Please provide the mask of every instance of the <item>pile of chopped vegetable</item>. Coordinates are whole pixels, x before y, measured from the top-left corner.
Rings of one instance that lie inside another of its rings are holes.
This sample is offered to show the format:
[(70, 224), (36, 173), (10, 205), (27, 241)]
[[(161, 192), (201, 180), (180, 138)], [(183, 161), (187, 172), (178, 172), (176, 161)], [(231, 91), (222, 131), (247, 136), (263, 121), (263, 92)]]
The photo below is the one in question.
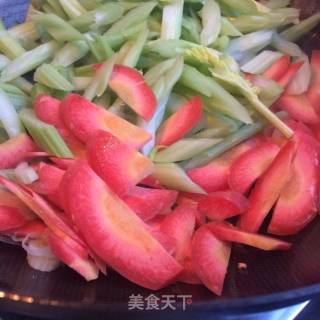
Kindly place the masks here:
[[(320, 12), (304, 20), (299, 20), (299, 10), (291, 7), (289, 0), (186, 0), (166, 1), (33, 0), (27, 21), (8, 30), (0, 23), (0, 226), (1, 238), (19, 242), (27, 252), (29, 266), (42, 271), (53, 271), (62, 261), (89, 281), (95, 279), (109, 267), (140, 286), (156, 290), (177, 281), (193, 284), (203, 284), (217, 295), (221, 295), (233, 242), (265, 250), (288, 250), (292, 244), (269, 235), (283, 236), (296, 234), (315, 218), (318, 210), (320, 119), (320, 51), (314, 51), (311, 59), (294, 43), (313, 29), (320, 21)], [(261, 225), (272, 211), (272, 217), (265, 233), (261, 234)]]

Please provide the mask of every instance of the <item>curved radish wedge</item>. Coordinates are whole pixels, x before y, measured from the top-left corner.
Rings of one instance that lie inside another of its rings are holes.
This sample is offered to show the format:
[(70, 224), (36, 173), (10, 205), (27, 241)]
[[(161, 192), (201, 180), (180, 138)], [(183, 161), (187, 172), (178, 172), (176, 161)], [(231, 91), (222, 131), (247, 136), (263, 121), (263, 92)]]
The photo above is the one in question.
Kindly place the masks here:
[(208, 219), (215, 220), (224, 220), (230, 217), (238, 215), (244, 213), (248, 208), (249, 201), (241, 194), (236, 192), (230, 191), (218, 192), (212, 193), (204, 197), (199, 201), (198, 206), (199, 211), (203, 213)]
[(318, 208), (317, 208), (319, 193), (318, 186), (319, 188), (318, 159), (318, 150), (312, 137), (303, 132), (297, 130), (295, 134), (298, 138), (298, 147), (296, 156), (293, 165), (293, 176), (287, 184), (282, 192), (274, 210), (271, 222), (268, 229), (268, 232), (279, 235), (289, 235), (298, 233), (302, 229), (316, 216)]
[(281, 78), (277, 80), (278, 84), (280, 84), (283, 88), (287, 87), (296, 74), (303, 65), (304, 63), (304, 61), (299, 61), (295, 63), (292, 63), (287, 70), (281, 77)]
[(29, 152), (33, 152), (38, 150), (34, 142), (30, 139), (28, 135), (24, 133), (22, 133), (17, 136), (8, 140), (0, 145), (0, 169), (14, 168), (21, 162), (26, 159)]
[(318, 113), (320, 110), (320, 50), (314, 50), (312, 53), (311, 63), (312, 77), (311, 84), (307, 93), (307, 97), (311, 104), (315, 109)]
[(60, 113), (66, 126), (78, 139), (84, 143), (86, 143), (89, 137), (98, 130), (108, 131), (120, 139), (120, 140), (133, 146), (138, 149), (151, 139), (150, 134), (143, 129), (136, 126), (125, 120), (102, 108), (97, 106), (79, 95), (75, 94), (70, 94), (65, 97), (60, 106)]
[(267, 141), (256, 147), (249, 150), (243, 154), (232, 164), (229, 172), (228, 183), (231, 190), (244, 194), (247, 193), (255, 181), (262, 175), (272, 162), (276, 156), (280, 149), (279, 146), (271, 142)]
[(270, 237), (248, 232), (243, 231), (236, 227), (228, 223), (220, 222), (213, 222), (207, 225), (207, 226), (214, 235), (221, 240), (240, 243), (258, 248), (264, 250), (268, 251), (273, 250), (286, 250), (290, 249), (291, 245), (290, 243), (281, 240), (275, 239)]
[[(197, 209), (198, 208), (198, 204), (201, 198), (206, 197), (206, 195), (194, 194), (195, 193), (180, 192), (176, 203), (178, 205), (182, 205), (186, 204), (190, 205), (196, 205)], [(196, 210), (195, 212), (196, 216), (195, 215), (196, 221), (196, 225), (197, 227), (203, 225), (206, 221), (206, 217), (200, 210)]]
[(1, 205), (0, 206), (0, 231), (5, 231), (11, 229), (20, 227), (26, 224), (30, 219), (31, 218), (26, 217), (19, 209), (12, 207)]
[(194, 270), (205, 286), (217, 295), (221, 295), (229, 261), (231, 249), (230, 243), (219, 240), (217, 237), (216, 238), (206, 225), (204, 225), (195, 232), (192, 242), (192, 262)]
[(253, 189), (249, 199), (249, 208), (247, 212), (240, 216), (239, 222), (238, 224), (241, 229), (251, 232), (257, 232), (259, 229), (264, 219), (278, 199), (282, 191), (291, 177), (294, 157), (296, 152), (296, 143), (292, 140), (287, 143), (280, 151), (272, 163), (261, 178), (258, 181)]
[(305, 95), (300, 95), (298, 96), (282, 96), (277, 102), (277, 103), (281, 109), (287, 112), (289, 116), (298, 121), (300, 121), (306, 124), (315, 124), (320, 122), (320, 119), (313, 107)]
[(171, 210), (171, 208), (174, 204), (178, 196), (178, 192), (174, 190), (158, 189), (145, 188), (139, 187), (134, 187), (127, 195), (123, 197), (123, 201), (143, 220), (146, 221), (151, 219), (159, 214), (168, 214)]
[(147, 230), (147, 226), (134, 213), (93, 171), (86, 163), (77, 160), (74, 165), (69, 168), (64, 178), (67, 181), (64, 183), (68, 210), (73, 217), (76, 225), (87, 242), (97, 255), (115, 270), (128, 279), (137, 284), (147, 288), (156, 290), (165, 286), (172, 282), (181, 270), (181, 266), (168, 253), (151, 235)]
[(49, 157), (51, 157), (49, 156), (51, 155), (46, 152), (40, 151), (36, 151), (34, 152), (27, 152), (26, 154), (26, 158), (38, 158), (45, 157), (43, 158)]
[(160, 189), (164, 189), (164, 188), (161, 184), (156, 178), (151, 175), (149, 175), (149, 176), (140, 181), (140, 185), (141, 185), (153, 188)]
[(122, 142), (116, 137), (105, 131), (100, 130), (93, 134), (87, 144), (87, 154), (88, 160), (91, 166), (102, 179), (119, 195), (124, 195), (144, 178), (150, 175), (153, 170), (153, 164), (151, 160), (140, 153), (130, 146)]
[(62, 232), (66, 234), (72, 238), (80, 244), (83, 244), (82, 240), (78, 236), (61, 217), (58, 212), (53, 209), (47, 202), (43, 197), (34, 192), (29, 188), (25, 186), (21, 186), (17, 184), (2, 177), (0, 177), (0, 184), (4, 186), (8, 189), (13, 193), (31, 209), (37, 216), (44, 221), (44, 222), (50, 229), (58, 234)]
[(163, 145), (167, 146), (172, 144), (177, 141), (183, 137), (202, 120), (202, 101), (200, 97), (194, 97), (188, 102), (179, 108), (179, 110), (169, 117), (161, 126), (158, 130), (157, 135), (156, 141), (158, 145)]
[(63, 128), (65, 127), (64, 123), (61, 118), (60, 113), (60, 105), (61, 101), (54, 98), (50, 96), (43, 94), (39, 94), (36, 98), (33, 105), (34, 106), (34, 110), (37, 117), (39, 119), (44, 122), (52, 125), (56, 127), (57, 128)]
[(67, 170), (69, 166), (71, 166), (74, 162), (76, 160), (72, 159), (66, 159), (54, 157), (50, 157), (50, 160), (56, 164), (57, 166), (58, 167), (63, 170)]
[(20, 227), (8, 230), (4, 233), (17, 237), (15, 238), (23, 238), (28, 235), (42, 235), (46, 232), (47, 228), (45, 224), (40, 220), (39, 219), (35, 219), (35, 220), (28, 221), (27, 223)]
[(99, 271), (93, 262), (89, 259), (87, 251), (83, 248), (76, 242), (67, 236), (59, 236), (52, 231), (48, 231), (48, 242), (51, 249), (55, 256), (57, 256), (60, 260), (73, 269), (81, 275), (88, 281), (93, 280), (98, 278)]
[(145, 81), (143, 76), (136, 70), (132, 68), (125, 66), (120, 65), (116, 65), (113, 69), (109, 83), (109, 87), (131, 108), (139, 115), (146, 120), (150, 120), (154, 113), (157, 105), (157, 100), (153, 92), (150, 88)]
[(263, 76), (267, 78), (272, 80), (277, 81), (285, 74), (288, 69), (290, 65), (290, 56), (288, 55), (284, 55), (278, 60), (267, 70), (263, 73)]

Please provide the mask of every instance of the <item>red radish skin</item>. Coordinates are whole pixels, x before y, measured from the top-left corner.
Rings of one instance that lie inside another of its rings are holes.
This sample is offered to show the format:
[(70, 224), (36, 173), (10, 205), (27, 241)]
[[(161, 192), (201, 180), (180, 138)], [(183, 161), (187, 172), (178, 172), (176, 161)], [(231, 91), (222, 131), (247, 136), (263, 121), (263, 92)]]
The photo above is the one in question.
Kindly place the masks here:
[(48, 233), (48, 242), (51, 249), (54, 254), (64, 263), (84, 277), (88, 281), (94, 280), (98, 278), (99, 271), (93, 262), (89, 259), (87, 251), (83, 248), (76, 242), (69, 237), (65, 236), (59, 236), (50, 230)]
[(309, 89), (307, 93), (307, 97), (311, 104), (319, 114), (320, 110), (320, 50), (315, 50), (312, 52), (311, 63), (312, 76), (311, 83)]
[(234, 191), (242, 194), (246, 194), (250, 189), (255, 181), (263, 174), (270, 165), (278, 153), (280, 149), (278, 145), (270, 141), (266, 141), (266, 142), (257, 147), (247, 151), (238, 158), (231, 166), (229, 174), (228, 182), (230, 189)]
[(236, 192), (230, 191), (222, 191), (218, 192), (212, 193), (204, 197), (199, 201), (198, 206), (199, 211), (205, 215), (208, 219), (213, 220), (224, 220), (231, 217), (242, 214), (248, 209), (249, 201), (241, 194)]
[(34, 106), (34, 110), (37, 117), (37, 118), (46, 123), (54, 126), (57, 128), (63, 128), (65, 127), (64, 123), (61, 118), (60, 113), (60, 105), (61, 101), (50, 96), (43, 94), (39, 94), (36, 98), (33, 105)]
[(40, 220), (36, 219), (32, 220), (27, 222), (27, 223), (20, 227), (8, 230), (5, 233), (9, 235), (14, 236), (18, 238), (23, 238), (28, 235), (30, 234), (35, 235), (44, 235), (47, 229), (46, 225)]
[(22, 133), (17, 136), (6, 141), (0, 145), (0, 169), (14, 168), (21, 162), (25, 160), (28, 156), (26, 155), (30, 152), (37, 151), (37, 148), (33, 141), (29, 138), (27, 134)]
[(296, 156), (293, 165), (293, 173), (292, 177), (283, 190), (275, 207), (270, 225), (267, 232), (278, 235), (289, 235), (296, 234), (315, 218), (318, 210), (319, 192), (319, 174), (318, 161), (319, 149), (313, 138), (301, 130), (297, 130), (295, 134), (298, 139), (298, 147)]
[(130, 146), (122, 142), (116, 137), (105, 131), (99, 130), (93, 135), (92, 135), (87, 144), (87, 155), (89, 163), (96, 173), (119, 195), (126, 195), (136, 185), (143, 179), (151, 174), (153, 170), (153, 164), (151, 160), (140, 153)]
[(275, 159), (264, 174), (258, 181), (252, 191), (249, 200), (249, 207), (248, 211), (241, 215), (239, 220), (238, 225), (242, 230), (250, 232), (257, 232), (269, 212), (278, 199), (282, 191), (291, 177), (294, 157), (296, 152), (296, 143), (292, 140), (287, 143), (280, 151)]
[(156, 178), (151, 175), (150, 175), (142, 180), (141, 179), (140, 185), (152, 188), (159, 189), (164, 189), (164, 188), (161, 184)]
[(217, 239), (205, 224), (195, 232), (192, 242), (192, 260), (193, 268), (204, 285), (210, 290), (217, 295), (221, 295), (230, 257), (231, 248), (230, 243)]
[(149, 141), (151, 137), (150, 134), (143, 129), (136, 126), (87, 100), (81, 96), (76, 94), (70, 94), (65, 97), (60, 106), (60, 114), (66, 126), (78, 139), (84, 143), (86, 143), (92, 134), (93, 134), (98, 130), (104, 130), (116, 136), (122, 141), (129, 144), (135, 148), (139, 148)]
[(61, 128), (57, 130), (65, 142), (72, 152), (75, 158), (83, 159), (83, 161), (86, 157), (86, 149), (84, 144), (80, 141), (67, 129), (65, 129)]
[(286, 73), (290, 65), (290, 56), (288, 55), (284, 55), (278, 60), (268, 69), (263, 73), (263, 76), (267, 78), (272, 80), (277, 81)]
[(59, 168), (63, 170), (67, 170), (74, 162), (76, 160), (72, 159), (66, 159), (55, 157), (50, 157), (50, 160)]
[(155, 189), (138, 187), (134, 187), (130, 192), (130, 193), (123, 197), (123, 200), (142, 220), (147, 221), (153, 218), (159, 214), (168, 214), (176, 201), (178, 194), (178, 192), (174, 190), (159, 189)]
[(64, 179), (66, 179), (65, 188), (68, 209), (81, 233), (89, 245), (95, 252), (102, 259), (115, 270), (128, 279), (133, 282), (144, 287), (155, 290), (162, 288), (172, 282), (181, 271), (181, 267), (151, 235), (147, 230), (147, 226), (134, 213), (94, 172), (86, 163), (77, 160), (74, 165), (68, 169)]
[(304, 62), (305, 61), (299, 61), (295, 63), (293, 63), (291, 64), (285, 73), (281, 78), (277, 80), (278, 84), (285, 88), (288, 86), (302, 66), (303, 66)]
[(157, 104), (157, 100), (152, 90), (145, 81), (143, 76), (136, 70), (132, 68), (126, 66), (120, 65), (116, 65), (113, 69), (109, 83), (109, 87), (131, 108), (139, 115), (147, 121), (151, 119), (155, 111)]
[(275, 250), (290, 250), (291, 244), (287, 242), (266, 236), (256, 234), (244, 231), (228, 223), (222, 222), (213, 222), (207, 225), (207, 226), (214, 235), (220, 240), (234, 242), (243, 244), (258, 248), (264, 250), (268, 251)]
[(201, 121), (203, 113), (202, 110), (202, 101), (200, 97), (194, 97), (184, 105), (180, 107), (178, 111), (173, 114), (162, 124), (157, 133), (156, 141), (158, 145), (162, 145), (169, 146), (183, 137), (193, 128)]
[(0, 206), (0, 230), (1, 232), (15, 228), (21, 227), (22, 226), (26, 224), (30, 219), (23, 214), (19, 209), (12, 207), (1, 205)]
[(320, 122), (320, 118), (311, 104), (305, 95), (303, 94), (298, 96), (282, 96), (277, 102), (278, 106), (283, 110), (287, 112), (290, 117), (298, 121), (300, 121), (306, 124), (316, 124)]

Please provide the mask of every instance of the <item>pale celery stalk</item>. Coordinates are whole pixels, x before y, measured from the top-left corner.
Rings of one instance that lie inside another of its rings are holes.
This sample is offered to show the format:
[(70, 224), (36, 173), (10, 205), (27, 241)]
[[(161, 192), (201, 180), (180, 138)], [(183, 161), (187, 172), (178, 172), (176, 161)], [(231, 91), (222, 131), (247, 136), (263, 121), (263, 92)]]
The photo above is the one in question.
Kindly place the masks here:
[(120, 49), (118, 53), (117, 59), (116, 63), (118, 64), (122, 64), (122, 60), (124, 59), (131, 48), (133, 43), (132, 41), (127, 41)]
[(53, 95), (53, 90), (50, 88), (38, 83), (35, 83), (33, 86), (31, 93), (31, 98), (33, 102), (37, 96), (41, 94), (52, 95)]
[(227, 47), (228, 47), (230, 42), (230, 38), (228, 36), (224, 35), (222, 36), (221, 36), (216, 40), (212, 46), (215, 49), (219, 51), (224, 52)]
[(223, 139), (202, 139), (186, 138), (180, 140), (173, 144), (168, 147), (157, 152), (153, 158), (153, 161), (157, 163), (166, 163), (183, 161), (189, 159), (198, 154), (208, 149), (219, 142)]
[(299, 40), (302, 36), (308, 33), (319, 24), (320, 20), (320, 12), (318, 12), (306, 19), (301, 21), (301, 22), (287, 29), (280, 33), (281, 37), (282, 37), (286, 40), (291, 41), (295, 41)]
[(72, 80), (75, 92), (76, 91), (82, 91), (86, 89), (88, 87), (92, 80), (92, 77), (86, 77), (76, 76), (78, 77), (74, 77)]
[(21, 109), (30, 107), (32, 106), (32, 102), (30, 98), (28, 96), (19, 94), (12, 93), (8, 92), (10, 93), (6, 93), (7, 96), (14, 107), (16, 111), (20, 111)]
[(82, 40), (77, 40), (79, 41), (73, 41), (66, 44), (59, 50), (56, 53), (51, 64), (55, 66), (62, 66), (66, 67), (71, 65), (87, 55), (89, 51), (89, 47), (86, 42)]
[[(198, 43), (199, 45), (200, 41), (201, 23), (197, 17), (192, 17), (184, 16), (182, 19), (182, 35), (185, 40), (197, 43)], [(189, 39), (186, 38), (185, 33), (187, 32)]]
[(36, 118), (36, 117), (32, 109), (23, 109), (20, 113), (20, 118), (29, 133), (32, 137), (35, 142), (45, 151), (49, 153), (58, 157), (67, 158), (73, 158), (73, 155), (64, 141), (54, 126), (45, 123)]
[(9, 34), (19, 41), (23, 44), (23, 45), (28, 43), (26, 42), (34, 42), (40, 39), (40, 35), (33, 21), (29, 21), (24, 23), (15, 26), (9, 29), (8, 30)]
[(220, 0), (221, 3), (225, 4), (230, 8), (236, 12), (240, 13), (241, 14), (261, 14), (269, 12), (271, 10), (257, 1), (253, 0)]
[(61, 6), (65, 12), (69, 17), (71, 19), (75, 18), (84, 14), (87, 12), (85, 8), (76, 0), (59, 0), (59, 2)]
[(98, 44), (99, 44), (104, 57), (108, 57), (107, 58), (111, 57), (114, 53), (113, 49), (111, 47), (107, 41), (102, 37), (104, 36), (98, 36), (97, 39)]
[(142, 50), (143, 49), (148, 37), (149, 31), (150, 30), (146, 29), (139, 34), (135, 42), (131, 44), (131, 45), (124, 58), (122, 59), (121, 64), (124, 65), (131, 67), (135, 67), (140, 57)]
[(105, 60), (112, 56), (113, 52), (113, 51), (107, 42), (102, 36), (98, 36), (94, 34), (86, 33), (88, 34), (85, 34), (86, 41), (94, 58), (95, 58), (96, 62), (100, 62)]
[(4, 69), (1, 74), (0, 82), (1, 81), (7, 82), (17, 78), (22, 75), (28, 72), (33, 70), (43, 63), (48, 59), (53, 56), (55, 52), (58, 48), (58, 44), (54, 41), (49, 42), (41, 45), (32, 50), (26, 52), (22, 55), (9, 63)]
[(290, 0), (269, 0), (263, 4), (265, 5), (265, 6), (271, 9), (277, 9), (284, 8), (290, 5)]
[(166, 163), (164, 164), (155, 164), (153, 175), (156, 179), (160, 181), (160, 183), (170, 189), (186, 192), (201, 194), (207, 194), (199, 185), (195, 184), (177, 164), (171, 163)]
[(16, 87), (20, 89), (27, 94), (31, 94), (32, 89), (33, 85), (33, 84), (24, 78), (22, 76), (11, 81), (12, 84), (16, 86)]
[(1, 88), (0, 90), (0, 104), (1, 108), (0, 117), (0, 121), (2, 124), (7, 133), (10, 138), (14, 137), (18, 135), (22, 132), (24, 131), (23, 127), (14, 106), (6, 94)]
[(54, 14), (37, 14), (32, 17), (33, 21), (38, 25), (44, 28), (52, 37), (58, 41), (69, 41), (82, 40), (84, 36), (76, 29), (67, 22), (58, 16)]
[(8, 57), (2, 54), (0, 54), (0, 72), (10, 63), (10, 59), (8, 59)]
[(221, 34), (224, 35), (232, 37), (238, 37), (244, 35), (229, 21), (230, 20), (222, 16), (221, 21)]
[(299, 57), (303, 56), (303, 53), (299, 46), (297, 44), (287, 40), (280, 36), (276, 33), (275, 32), (272, 38), (271, 46), (275, 49), (285, 54), (289, 55), (293, 57)]
[(155, 8), (156, 4), (155, 2), (145, 2), (147, 3), (143, 3), (139, 6), (131, 10), (125, 15), (116, 22), (109, 28), (105, 34), (105, 35), (109, 35), (115, 33), (117, 33), (126, 29), (147, 19), (150, 14), (154, 8)]
[(174, 92), (172, 92), (169, 97), (169, 99), (167, 105), (167, 112), (168, 116), (176, 112), (180, 109), (180, 107), (187, 103), (188, 101), (185, 97), (178, 94)]
[(67, 20), (68, 20), (68, 18), (66, 14), (60, 4), (57, 0), (46, 0), (49, 5), (53, 8), (55, 14), (62, 18), (62, 19)]
[(243, 122), (249, 124), (253, 122), (247, 110), (244, 106), (219, 84), (212, 78), (207, 77), (197, 70), (195, 68), (185, 65), (179, 82), (185, 86), (198, 92), (208, 97), (213, 97), (226, 107), (225, 108), (224, 111), (228, 111), (229, 115)]
[(176, 59), (174, 58), (166, 60), (165, 60), (156, 65), (152, 68), (147, 71), (144, 75), (144, 76), (145, 81), (150, 85), (148, 86), (152, 86), (159, 80), (160, 76), (161, 76), (169, 70), (174, 67), (175, 62), (176, 64)]
[(163, 11), (161, 27), (161, 34), (160, 38), (165, 40), (172, 39), (179, 39), (181, 35), (182, 21), (184, 2), (184, 0), (177, 0), (175, 1), (167, 4), (163, 7)]
[(101, 5), (104, 1), (100, 0), (78, 0), (79, 2), (86, 10), (91, 11), (95, 9)]
[(213, 44), (219, 36), (221, 28), (221, 14), (219, 4), (214, 0), (205, 0), (201, 15), (202, 17), (202, 24), (203, 28), (200, 34), (200, 43), (205, 46), (209, 46)]
[(91, 65), (85, 65), (78, 67), (74, 68), (74, 73), (76, 77), (91, 77), (93, 74), (94, 73), (93, 64), (89, 64)]
[(96, 71), (90, 83), (86, 89), (84, 93), (84, 97), (91, 101), (94, 97), (101, 97), (107, 88), (110, 77), (112, 73), (113, 68), (116, 62), (117, 57), (115, 54), (113, 57), (103, 63), (101, 67)]
[(46, 3), (42, 6), (42, 11), (45, 13), (52, 14), (56, 14), (55, 10), (54, 9), (50, 4)]

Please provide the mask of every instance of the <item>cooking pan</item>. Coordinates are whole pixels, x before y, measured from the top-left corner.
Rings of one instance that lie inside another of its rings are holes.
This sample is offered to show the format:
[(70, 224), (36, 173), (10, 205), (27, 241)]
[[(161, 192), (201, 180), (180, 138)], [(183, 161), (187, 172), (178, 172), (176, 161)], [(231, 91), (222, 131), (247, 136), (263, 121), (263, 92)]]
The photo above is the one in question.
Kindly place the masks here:
[[(222, 296), (218, 297), (214, 295), (203, 286), (180, 284), (176, 284), (156, 292), (152, 292), (132, 284), (117, 274), (110, 271), (107, 277), (101, 276), (98, 280), (88, 283), (74, 272), (66, 267), (62, 267), (51, 273), (40, 273), (27, 266), (24, 251), (18, 247), (0, 243), (0, 310), (40, 317), (62, 319), (158, 319), (208, 319), (212, 319), (268, 310), (283, 307), (307, 300), (320, 294), (320, 219), (318, 218), (297, 236), (285, 238), (294, 244), (291, 250), (284, 252), (266, 252), (240, 245), (234, 245)], [(130, 300), (133, 296), (148, 297), (153, 293), (159, 300), (168, 295), (172, 295), (175, 311), (168, 307), (161, 311), (157, 310), (130, 310)], [(302, 47), (308, 54), (313, 49), (320, 49), (320, 27), (300, 41)], [(320, 10), (320, 0), (295, 0), (293, 5), (302, 9), (302, 17), (308, 16), (315, 12)], [(246, 269), (239, 268), (239, 262), (247, 265)], [(187, 299), (184, 306), (181, 297)]]

